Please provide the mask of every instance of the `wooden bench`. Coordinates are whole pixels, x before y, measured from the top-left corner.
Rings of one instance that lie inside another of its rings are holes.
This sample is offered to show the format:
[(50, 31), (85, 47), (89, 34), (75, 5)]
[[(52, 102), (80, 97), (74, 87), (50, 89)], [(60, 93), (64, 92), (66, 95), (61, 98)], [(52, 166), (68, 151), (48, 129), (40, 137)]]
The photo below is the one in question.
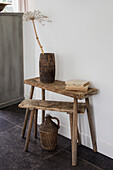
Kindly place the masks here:
[[(35, 135), (35, 139), (37, 136), (37, 116), (38, 110), (43, 110), (54, 111), (65, 112), (69, 114), (70, 115), (70, 119), (71, 135), (71, 139), (72, 137), (72, 129), (73, 115), (72, 117), (73, 109), (73, 103), (71, 102), (51, 101), (43, 100), (39, 100), (27, 99), (29, 100), (25, 100), (21, 102), (18, 106), (21, 108), (25, 108), (31, 110), (30, 118), (29, 123), (28, 131), (26, 141), (25, 147), (25, 151), (29, 150), (28, 149), (29, 140), (32, 126), (33, 120), (33, 115), (34, 117), (34, 123)], [(85, 112), (86, 104), (84, 103), (78, 103), (78, 113), (83, 113)], [(22, 135), (23, 133), (24, 135), (23, 131), (24, 133), (26, 129), (27, 120), (27, 117), (25, 116), (24, 124), (23, 129)], [(77, 128), (78, 137), (78, 142), (80, 146), (81, 143), (79, 133)], [(23, 134), (22, 137), (24, 137)]]
[[(87, 88), (89, 89), (85, 92), (72, 90), (66, 90), (65, 86), (66, 86), (65, 82), (64, 81), (56, 80), (55, 79), (54, 83), (46, 84), (48, 83), (43, 83), (40, 81), (40, 77), (36, 77), (34, 78), (28, 79), (23, 82), (31, 87), (30, 94), (29, 98), (32, 99), (33, 97), (35, 87), (36, 88), (40, 88), (42, 91), (42, 100), (44, 100), (46, 99), (46, 95), (45, 93), (46, 91), (50, 91), (50, 92), (59, 94), (67, 96), (72, 98), (73, 100), (73, 114), (69, 114), (70, 116), (70, 121), (72, 125), (72, 134), (73, 132), (72, 139), (72, 166), (76, 166), (77, 164), (77, 139), (79, 143), (79, 141), (77, 138), (78, 134), (77, 136), (78, 114), (78, 100), (82, 100), (83, 99), (85, 100), (86, 108), (86, 114), (87, 114), (90, 131), (92, 142), (92, 144), (94, 152), (97, 152), (97, 147), (96, 143), (95, 130), (93, 125), (93, 121), (92, 117), (93, 113), (91, 112), (91, 108), (90, 104), (89, 99), (92, 95), (94, 95), (98, 93), (98, 90), (94, 88)], [(25, 133), (27, 118), (28, 120), (28, 109), (26, 109), (25, 119), (26, 121), (24, 124), (25, 126), (23, 127), (22, 136), (23, 138), (25, 134)], [(44, 122), (45, 116), (45, 110), (42, 110), (42, 122)], [(72, 120), (71, 118), (72, 116)]]

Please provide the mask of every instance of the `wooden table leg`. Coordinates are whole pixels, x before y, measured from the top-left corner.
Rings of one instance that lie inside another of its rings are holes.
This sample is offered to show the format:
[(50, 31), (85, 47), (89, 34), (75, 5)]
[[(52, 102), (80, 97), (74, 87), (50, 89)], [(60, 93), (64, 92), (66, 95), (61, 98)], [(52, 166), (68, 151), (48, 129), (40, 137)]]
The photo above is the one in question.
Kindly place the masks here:
[(81, 140), (78, 128), (77, 126), (77, 133), (78, 143), (79, 147), (81, 144)]
[(30, 116), (29, 124), (27, 136), (26, 141), (25, 147), (25, 151), (29, 150), (28, 149), (29, 140), (32, 126), (34, 113), (34, 110), (32, 110)]
[[(69, 113), (70, 119), (70, 123), (71, 135), (71, 139), (72, 141), (72, 136), (73, 124), (73, 114), (71, 113)], [(77, 128), (77, 133), (78, 145), (81, 145), (81, 140), (80, 135), (78, 130), (78, 126)]]
[(34, 114), (34, 126), (35, 138), (37, 138), (37, 118), (38, 110), (35, 109)]
[[(28, 114), (29, 110), (27, 108), (26, 111), (23, 127), (21, 137), (24, 138), (26, 127), (27, 126)], [(30, 99), (32, 99), (34, 91), (34, 86), (31, 86), (30, 97)]]
[(78, 116), (77, 109), (77, 99), (74, 99), (73, 110), (73, 130), (72, 134), (73, 132), (72, 137), (72, 166), (76, 166), (77, 164), (77, 114)]
[[(71, 140), (72, 140), (72, 136), (73, 124), (73, 114), (71, 113), (69, 113), (70, 120), (70, 124), (71, 136)], [(73, 141), (71, 141), (71, 142), (72, 142)]]
[[(42, 110), (42, 124), (44, 122), (45, 118), (45, 110)], [(45, 100), (45, 89), (42, 89), (42, 100)]]
[(97, 152), (97, 147), (96, 142), (95, 133), (93, 125), (92, 116), (91, 115), (89, 102), (89, 98), (87, 98), (85, 99), (86, 103), (87, 113), (89, 124), (91, 136), (93, 147), (93, 151), (96, 152)]

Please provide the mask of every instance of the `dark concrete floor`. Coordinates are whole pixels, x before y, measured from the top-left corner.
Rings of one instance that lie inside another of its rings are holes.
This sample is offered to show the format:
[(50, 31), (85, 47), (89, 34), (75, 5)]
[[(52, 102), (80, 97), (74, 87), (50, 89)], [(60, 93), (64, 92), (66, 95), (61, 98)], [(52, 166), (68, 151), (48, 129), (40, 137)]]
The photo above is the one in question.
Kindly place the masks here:
[(51, 152), (44, 151), (41, 147), (40, 143), (39, 134), (37, 139), (34, 138), (34, 131), (32, 127), (32, 132), (30, 138), (29, 148), (28, 152), (24, 152), (25, 139), (22, 139), (21, 136), (22, 127), (25, 113), (25, 109), (20, 109), (16, 106), (18, 105), (13, 105), (0, 110), (0, 170), (30, 170), (28, 169), (35, 170), (69, 170), (73, 169), (80, 170), (97, 170), (101, 169), (112, 170), (113, 168), (113, 160), (101, 154), (97, 153), (95, 153), (90, 149), (84, 146), (79, 146), (78, 149), (78, 164), (76, 167), (72, 167), (71, 164), (71, 144), (70, 140), (60, 135), (58, 135), (58, 145), (56, 150)]

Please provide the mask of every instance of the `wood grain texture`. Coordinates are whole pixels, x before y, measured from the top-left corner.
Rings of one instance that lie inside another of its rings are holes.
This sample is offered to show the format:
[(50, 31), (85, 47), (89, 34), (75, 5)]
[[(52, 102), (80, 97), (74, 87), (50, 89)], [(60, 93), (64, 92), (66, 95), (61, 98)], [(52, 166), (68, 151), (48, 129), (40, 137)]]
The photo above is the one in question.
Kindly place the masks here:
[(72, 137), (73, 125), (73, 116), (70, 112), (69, 114), (70, 124), (71, 137), (71, 143), (72, 141)]
[(73, 110), (73, 123), (72, 138), (72, 166), (76, 166), (77, 164), (77, 113), (78, 107), (77, 109), (78, 104), (77, 101), (78, 103), (77, 99), (74, 99)]
[(34, 110), (32, 111), (31, 111), (29, 123), (28, 131), (25, 145), (25, 151), (29, 150), (28, 149), (29, 142), (31, 130), (33, 121)]
[(45, 83), (49, 83), (49, 84), (54, 82), (55, 78), (55, 57), (54, 53), (44, 53), (44, 56), (41, 52), (40, 56), (39, 63), (40, 80), (41, 82)]
[(76, 99), (84, 99), (92, 95), (97, 94), (98, 90), (97, 92), (97, 89), (91, 88), (89, 88), (87, 92), (73, 91), (71, 91), (65, 90), (65, 82), (63, 81), (59, 81), (57, 80), (53, 83), (49, 84), (40, 82), (40, 78), (38, 76), (37, 78), (29, 79), (25, 80), (24, 83), (30, 85), (31, 85), (47, 90), (61, 94), (71, 97), (72, 97)]
[[(73, 124), (73, 114), (70, 113), (69, 115), (70, 121), (70, 125), (71, 135), (71, 139), (72, 141), (72, 136)], [(78, 143), (79, 147), (81, 144), (81, 140), (78, 128), (77, 126), (77, 135)]]
[(37, 120), (38, 110), (34, 110), (34, 126), (35, 138), (37, 138)]
[[(28, 119), (28, 114), (29, 110), (27, 108), (26, 111), (24, 121), (22, 132), (21, 137), (24, 138), (26, 128)], [(30, 99), (32, 99), (34, 91), (34, 86), (31, 86), (30, 97)]]
[[(73, 102), (65, 102), (53, 101), (49, 101), (45, 100), (47, 101), (41, 100), (35, 100), (27, 99), (29, 100), (25, 100), (18, 105), (20, 108), (25, 108), (34, 109), (45, 110), (56, 111), (65, 112), (72, 113), (73, 111)], [(80, 113), (84, 113), (86, 105), (84, 104), (86, 103), (78, 103), (78, 111), (76, 112)]]
[[(42, 110), (42, 124), (44, 122), (45, 118), (45, 110)], [(45, 89), (42, 89), (42, 100), (45, 100)]]
[(77, 133), (78, 143), (79, 147), (81, 144), (81, 139), (80, 134), (78, 128), (77, 129)]
[(90, 109), (89, 98), (86, 98), (85, 101), (86, 101), (87, 113), (88, 119), (90, 130), (91, 136), (93, 147), (93, 151), (96, 152), (97, 152), (97, 147), (95, 134), (95, 130), (94, 129), (92, 117)]

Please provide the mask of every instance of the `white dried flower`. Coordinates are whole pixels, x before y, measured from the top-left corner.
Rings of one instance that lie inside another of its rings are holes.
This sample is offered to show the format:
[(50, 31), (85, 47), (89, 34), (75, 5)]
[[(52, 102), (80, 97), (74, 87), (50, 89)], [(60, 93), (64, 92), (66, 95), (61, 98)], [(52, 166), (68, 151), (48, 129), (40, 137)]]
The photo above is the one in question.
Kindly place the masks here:
[(36, 20), (42, 24), (43, 26), (44, 24), (44, 22), (53, 22), (50, 20), (48, 20), (48, 17), (44, 15), (38, 10), (34, 10), (34, 12), (29, 11), (24, 13), (23, 18), (24, 21), (35, 20)]

